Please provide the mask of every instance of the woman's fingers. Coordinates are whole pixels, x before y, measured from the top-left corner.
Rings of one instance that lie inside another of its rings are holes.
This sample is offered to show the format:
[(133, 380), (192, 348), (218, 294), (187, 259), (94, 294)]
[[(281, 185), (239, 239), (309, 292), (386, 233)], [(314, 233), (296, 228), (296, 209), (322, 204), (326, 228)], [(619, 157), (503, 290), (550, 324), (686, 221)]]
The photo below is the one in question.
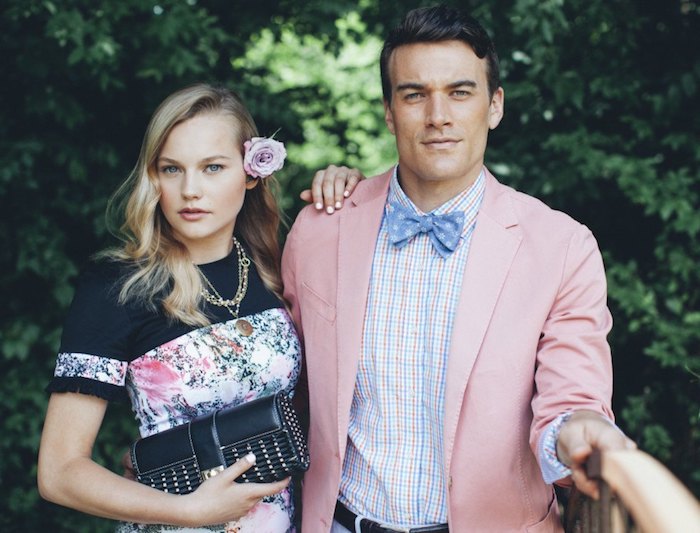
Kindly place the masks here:
[(337, 209), (342, 208), (343, 200), (351, 195), (357, 185), (365, 177), (358, 169), (341, 166), (330, 165), (325, 169), (317, 171), (312, 180), (311, 188), (303, 191), (300, 196), (304, 201), (313, 203), (317, 210), (325, 209), (328, 214), (332, 214)]

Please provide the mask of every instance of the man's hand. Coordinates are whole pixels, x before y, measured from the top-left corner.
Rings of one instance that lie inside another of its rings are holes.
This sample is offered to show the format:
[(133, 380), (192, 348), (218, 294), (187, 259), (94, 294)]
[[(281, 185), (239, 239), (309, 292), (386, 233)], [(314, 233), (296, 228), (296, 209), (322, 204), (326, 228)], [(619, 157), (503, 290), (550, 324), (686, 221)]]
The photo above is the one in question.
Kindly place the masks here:
[(574, 412), (567, 422), (562, 425), (557, 442), (557, 454), (560, 461), (572, 469), (572, 479), (578, 489), (583, 493), (595, 499), (599, 498), (599, 489), (596, 481), (588, 478), (586, 471), (585, 464), (594, 448), (603, 451), (609, 450), (632, 449), (636, 448), (636, 444), (626, 436), (606, 418), (593, 411), (581, 410)]
[(307, 202), (313, 202), (317, 210), (325, 209), (328, 214), (332, 214), (336, 209), (340, 209), (343, 204), (343, 200), (351, 194), (356, 186), (365, 177), (359, 170), (343, 166), (339, 167), (331, 165), (325, 169), (316, 172), (312, 181), (311, 188), (302, 191), (300, 195), (301, 199)]

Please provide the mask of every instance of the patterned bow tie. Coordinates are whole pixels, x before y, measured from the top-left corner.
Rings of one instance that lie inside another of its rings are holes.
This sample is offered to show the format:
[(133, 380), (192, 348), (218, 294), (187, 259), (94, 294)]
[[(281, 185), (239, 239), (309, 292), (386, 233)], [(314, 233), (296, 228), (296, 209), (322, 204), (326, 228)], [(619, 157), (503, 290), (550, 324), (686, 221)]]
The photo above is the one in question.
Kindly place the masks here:
[(441, 215), (428, 214), (424, 215), (419, 215), (409, 208), (405, 207), (397, 202), (390, 202), (391, 209), (387, 213), (387, 229), (390, 240), (397, 248), (402, 248), (415, 236), (419, 233), (427, 233), (435, 250), (444, 258), (453, 252), (459, 242), (465, 219), (464, 211), (457, 211)]

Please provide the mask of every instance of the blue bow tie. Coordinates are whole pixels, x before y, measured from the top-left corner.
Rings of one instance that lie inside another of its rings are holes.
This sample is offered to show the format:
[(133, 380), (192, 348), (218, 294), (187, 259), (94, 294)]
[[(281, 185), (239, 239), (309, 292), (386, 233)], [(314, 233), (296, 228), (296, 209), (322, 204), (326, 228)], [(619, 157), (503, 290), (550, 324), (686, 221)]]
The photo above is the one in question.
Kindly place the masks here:
[(444, 258), (453, 252), (458, 245), (465, 221), (465, 215), (463, 211), (456, 211), (441, 215), (428, 214), (424, 215), (418, 215), (412, 209), (405, 207), (397, 202), (391, 202), (386, 217), (388, 234), (391, 242), (399, 248), (403, 247), (415, 236), (419, 233), (427, 233), (435, 250)]

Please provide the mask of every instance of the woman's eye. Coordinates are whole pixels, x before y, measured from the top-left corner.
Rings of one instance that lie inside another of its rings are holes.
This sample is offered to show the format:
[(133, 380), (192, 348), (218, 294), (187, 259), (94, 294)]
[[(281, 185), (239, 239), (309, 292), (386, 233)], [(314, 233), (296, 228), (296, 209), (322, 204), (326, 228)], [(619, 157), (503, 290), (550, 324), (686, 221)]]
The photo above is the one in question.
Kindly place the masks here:
[(211, 164), (207, 166), (207, 170), (210, 172), (218, 172), (222, 170), (222, 165), (218, 164)]
[(177, 166), (172, 165), (167, 165), (169, 166), (164, 166), (160, 168), (161, 173), (166, 174), (172, 174), (176, 173), (178, 170)]

